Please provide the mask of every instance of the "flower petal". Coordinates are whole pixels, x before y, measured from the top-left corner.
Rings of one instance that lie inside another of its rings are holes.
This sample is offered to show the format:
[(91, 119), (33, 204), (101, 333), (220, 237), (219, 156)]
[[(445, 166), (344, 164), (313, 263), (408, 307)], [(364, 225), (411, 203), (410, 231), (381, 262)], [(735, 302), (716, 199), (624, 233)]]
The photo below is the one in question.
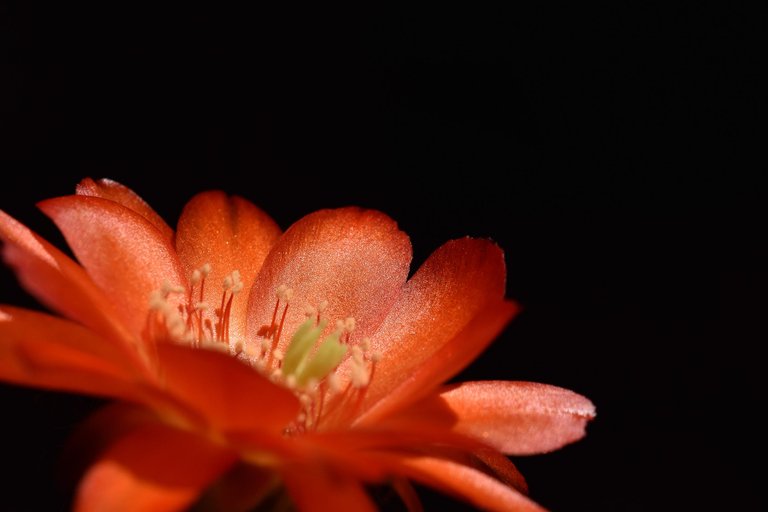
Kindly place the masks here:
[(282, 437), (283, 429), (298, 413), (300, 404), (292, 392), (273, 383), (242, 362), (225, 353), (209, 350), (196, 349), (167, 343), (157, 345), (159, 370), (165, 381), (166, 390), (200, 414), (203, 419), (224, 430), (254, 429), (258, 431), (271, 432), (276, 436)]
[[(367, 402), (371, 403), (387, 395), (398, 385), (451, 340), (464, 331), (467, 325), (491, 304), (503, 298), (505, 283), (505, 269), (502, 251), (494, 243), (484, 240), (465, 238), (448, 242), (432, 254), (406, 285), (403, 292), (377, 331), (371, 338), (371, 348), (382, 356), (377, 365), (376, 374), (368, 389)], [(479, 338), (478, 342), (485, 343), (489, 340)], [(474, 338), (479, 337), (473, 333), (467, 333)]]
[(89, 330), (72, 322), (41, 313), (11, 307), (1, 306), (0, 311), (0, 379), (20, 384), (52, 389), (131, 399), (137, 397), (140, 391), (132, 384), (140, 373), (123, 352)]
[(20, 281), (25, 288), (50, 308), (89, 327), (98, 333), (121, 344), (132, 346), (134, 341), (126, 329), (118, 320), (115, 311), (102, 292), (93, 282), (84, 269), (63, 253), (4, 212), (0, 211), (0, 239), (4, 242), (3, 253), (4, 259), (15, 270)]
[(109, 179), (102, 179), (95, 181), (90, 178), (85, 178), (76, 186), (76, 192), (78, 195), (98, 197), (116, 202), (134, 211), (143, 217), (160, 231), (164, 238), (171, 241), (173, 237), (173, 231), (163, 219), (137, 194), (129, 188), (119, 183)]
[[(398, 424), (392, 421), (385, 421), (373, 428), (319, 433), (303, 436), (303, 451), (353, 472), (361, 478), (371, 481), (386, 480), (389, 476), (387, 466), (376, 461), (379, 453), (398, 453), (417, 454), (449, 460), (478, 470), (494, 477), (527, 495), (528, 488), (524, 478), (508, 458), (479, 441), (451, 431), (450, 427), (440, 422), (417, 422), (415, 413), (410, 422), (402, 421)], [(428, 409), (423, 414), (434, 414), (434, 410)]]
[[(459, 332), (428, 359), (415, 368), (411, 368), (409, 362), (407, 368), (399, 369), (393, 364), (383, 368), (377, 367), (376, 376), (372, 379), (365, 406), (371, 408), (357, 416), (357, 424), (374, 424), (388, 414), (413, 403), (430, 394), (434, 389), (464, 368), (480, 354), (494, 339), (519, 310), (515, 303), (497, 299), (495, 303), (488, 304)], [(393, 385), (397, 387), (386, 389), (385, 385)]]
[(450, 431), (473, 438), (507, 454), (524, 455), (553, 451), (584, 436), (586, 424), (596, 416), (593, 404), (585, 397), (559, 387), (529, 382), (487, 381), (483, 382), (469, 382), (446, 387), (441, 391), (386, 419), (381, 426), (416, 432)]
[(86, 512), (107, 510), (114, 512), (138, 510), (167, 511), (183, 510), (195, 501), (205, 486), (213, 481), (235, 462), (236, 455), (193, 434), (159, 425), (153, 425), (134, 432), (116, 442), (86, 474), (78, 490), (74, 509), (79, 512)]
[(433, 457), (388, 455), (381, 455), (380, 462), (388, 464), (393, 472), (413, 479), (424, 484), (461, 498), (480, 508), (487, 510), (510, 511), (533, 511), (542, 512), (544, 509), (516, 490), (481, 472), (458, 463)]
[(80, 478), (92, 464), (102, 456), (117, 441), (134, 431), (149, 425), (158, 425), (163, 423), (161, 418), (148, 408), (139, 406), (126, 402), (111, 402), (94, 413), (81, 423), (67, 441), (60, 457), (63, 471), (62, 476), (72, 480), (65, 483), (67, 487), (74, 488)]
[[(176, 249), (187, 276), (207, 263), (211, 265), (211, 272), (206, 279), (206, 297), (200, 301), (208, 302), (211, 321), (215, 323), (213, 308), (221, 298), (222, 284), (226, 276), (235, 270), (239, 270), (242, 281), (247, 285), (246, 292), (253, 282), (264, 260), (280, 234), (280, 229), (268, 215), (248, 201), (238, 197), (229, 197), (221, 191), (200, 193), (187, 203), (178, 222), (176, 238)], [(242, 340), (245, 333), (247, 294), (242, 294), (233, 301), (230, 319), (230, 335)]]
[(38, 206), (57, 224), (75, 254), (93, 280), (107, 295), (123, 321), (135, 335), (139, 335), (145, 324), (150, 294), (164, 285), (179, 286), (186, 283), (173, 247), (146, 219), (132, 210), (112, 201), (96, 197), (68, 196), (42, 201)]
[(307, 307), (316, 307), (323, 301), (329, 302), (323, 314), (332, 322), (352, 316), (356, 321), (355, 339), (363, 339), (376, 329), (397, 297), (407, 276), (411, 255), (411, 246), (408, 238), (389, 217), (379, 212), (354, 208), (344, 208), (335, 210), (322, 210), (306, 216), (289, 228), (276, 244), (265, 261), (251, 291), (248, 314), (249, 321), (248, 332), (249, 340), (253, 342), (260, 327), (270, 323), (275, 305), (275, 293), (279, 285), (285, 285), (293, 289), (294, 293), (285, 322), (283, 344), (305, 319), (304, 313)]
[(283, 476), (285, 484), (298, 510), (305, 512), (324, 512), (330, 510), (342, 512), (375, 511), (376, 507), (361, 485), (351, 478), (345, 475), (333, 474), (323, 467), (307, 466), (292, 466), (284, 471)]
[(449, 387), (439, 395), (422, 403), (419, 407), (421, 411), (438, 401), (444, 401), (459, 419), (453, 427), (455, 431), (482, 440), (506, 454), (523, 455), (553, 451), (584, 436), (586, 424), (595, 417), (595, 406), (586, 398), (566, 389), (538, 383), (494, 381), (490, 382), (469, 382)]
[(524, 477), (517, 468), (507, 457), (493, 449), (482, 449), (474, 451), (471, 455), (478, 461), (498, 479), (504, 483), (513, 487), (524, 494), (528, 495), (528, 486)]

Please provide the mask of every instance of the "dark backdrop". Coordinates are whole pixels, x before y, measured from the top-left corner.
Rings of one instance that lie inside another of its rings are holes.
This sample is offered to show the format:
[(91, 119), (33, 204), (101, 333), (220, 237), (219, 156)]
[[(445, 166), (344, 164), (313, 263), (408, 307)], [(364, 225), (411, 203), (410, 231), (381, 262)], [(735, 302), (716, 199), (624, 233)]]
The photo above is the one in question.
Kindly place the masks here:
[[(0, 207), (54, 240), (61, 240), (33, 206), (38, 199), (70, 193), (81, 176), (112, 177), (134, 188), (173, 224), (185, 200), (202, 189), (217, 188), (245, 196), (265, 208), (283, 227), (316, 208), (353, 204), (385, 210), (412, 236), (417, 264), (445, 240), (469, 234), (494, 238), (506, 251), (509, 274), (508, 295), (520, 301), (526, 310), (462, 378), (536, 380), (560, 385), (590, 396), (600, 411), (585, 440), (554, 454), (516, 460), (528, 479), (535, 499), (555, 510), (759, 509), (766, 506), (761, 477), (748, 468), (764, 461), (764, 424), (754, 414), (765, 407), (763, 365), (754, 348), (765, 341), (767, 245), (763, 188), (750, 174), (765, 169), (742, 156), (757, 139), (753, 126), (763, 115), (761, 60), (750, 57), (765, 13), (750, 8), (722, 10), (716, 2), (650, 2), (562, 7), (534, 3), (506, 8), (376, 10), (372, 11), (189, 7), (179, 10), (136, 7), (42, 8), (29, 1), (0, 5)], [(64, 509), (68, 496), (54, 484), (55, 457), (71, 428), (99, 403), (90, 399), (0, 386), (4, 510)], [(3, 268), (0, 301), (34, 306)], [(443, 510), (446, 502), (430, 494), (428, 503)]]

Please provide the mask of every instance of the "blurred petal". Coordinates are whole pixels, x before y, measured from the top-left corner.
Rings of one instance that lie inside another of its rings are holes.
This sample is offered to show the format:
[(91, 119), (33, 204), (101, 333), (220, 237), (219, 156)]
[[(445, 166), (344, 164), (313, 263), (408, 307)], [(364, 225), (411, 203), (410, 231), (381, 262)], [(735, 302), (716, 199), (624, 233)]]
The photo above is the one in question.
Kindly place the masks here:
[[(452, 461), (490, 475), (527, 495), (528, 488), (524, 478), (508, 458), (478, 441), (454, 432), (439, 422), (419, 422), (414, 419), (410, 425), (404, 421), (399, 425), (390, 421), (383, 422), (374, 428), (318, 433), (305, 437), (303, 449), (305, 453), (328, 461), (354, 472), (361, 478), (371, 481), (387, 480), (389, 467), (376, 459), (382, 453), (406, 453), (410, 455), (422, 455)], [(425, 410), (423, 415), (432, 414), (434, 410)]]
[(85, 178), (76, 186), (76, 192), (78, 195), (98, 197), (116, 202), (134, 211), (143, 217), (160, 231), (163, 237), (170, 241), (173, 237), (173, 231), (163, 219), (137, 194), (129, 188), (119, 183), (109, 179), (100, 179), (95, 181), (90, 178)]
[[(176, 248), (186, 276), (209, 262), (212, 269), (206, 280), (206, 295), (203, 300), (214, 307), (221, 298), (222, 284), (226, 276), (236, 269), (247, 288), (233, 301), (229, 332), (237, 339), (242, 339), (245, 333), (246, 314), (248, 302), (247, 293), (268, 253), (280, 234), (280, 229), (268, 215), (248, 201), (238, 197), (229, 197), (221, 191), (200, 193), (190, 200), (185, 207), (178, 223), (176, 238)], [(208, 310), (214, 323), (212, 306)]]
[(279, 488), (280, 482), (278, 474), (271, 468), (252, 465), (240, 462), (231, 468), (214, 483), (208, 487), (193, 507), (194, 512), (246, 512), (263, 510), (265, 501), (270, 500), (275, 496)]
[(139, 510), (166, 511), (184, 510), (195, 501), (205, 487), (221, 475), (236, 459), (236, 455), (191, 433), (158, 425), (153, 425), (135, 431), (116, 442), (86, 474), (78, 490), (74, 509), (79, 512), (104, 511), (114, 512)]
[(114, 346), (87, 329), (71, 322), (44, 314), (16, 308), (1, 306), (0, 311), (0, 379), (20, 384), (50, 389), (124, 398), (135, 398), (140, 393), (135, 384), (138, 369)]
[(368, 388), (367, 400), (369, 404), (387, 395), (451, 340), (461, 334), (465, 338), (464, 343), (486, 346), (489, 341), (485, 336), (496, 336), (498, 329), (488, 334), (485, 329), (466, 332), (466, 326), (486, 309), (487, 305), (502, 300), (505, 286), (505, 272), (503, 252), (490, 241), (464, 238), (446, 243), (432, 254), (406, 285), (401, 295), (371, 340), (372, 350), (380, 352), (383, 358), (377, 363), (376, 376)]
[(326, 469), (321, 467), (297, 466), (285, 469), (283, 476), (285, 484), (298, 510), (305, 512), (323, 512), (331, 510), (341, 512), (376, 511), (376, 507), (361, 485), (349, 476), (333, 474)]
[(0, 210), (0, 239), (4, 242), (3, 253), (4, 259), (15, 271), (23, 286), (47, 306), (67, 317), (77, 321), (108, 338), (129, 346), (133, 345), (134, 341), (126, 329), (118, 320), (114, 310), (104, 294), (93, 282), (84, 269), (63, 253), (8, 215)]
[(334, 210), (322, 210), (306, 216), (289, 228), (273, 248), (266, 260), (251, 291), (248, 314), (249, 323), (248, 330), (249, 340), (253, 341), (259, 328), (271, 320), (278, 286), (285, 285), (293, 289), (294, 294), (285, 323), (283, 343), (306, 318), (304, 314), (307, 307), (315, 307), (325, 300), (329, 303), (323, 315), (332, 322), (352, 316), (356, 321), (355, 339), (362, 339), (376, 329), (397, 297), (407, 276), (411, 255), (411, 247), (407, 235), (399, 231), (395, 222), (380, 212), (355, 208), (345, 208)]
[[(430, 394), (438, 386), (455, 375), (481, 354), (503, 329), (519, 310), (515, 303), (499, 300), (494, 303), (488, 304), (464, 328), (419, 366), (409, 371), (398, 369), (394, 364), (384, 368), (377, 366), (376, 375), (371, 382), (371, 387), (375, 386), (379, 393), (373, 394), (369, 391), (367, 402), (371, 408), (359, 416), (357, 424), (374, 424), (384, 416), (413, 403)], [(387, 383), (395, 383), (397, 387), (389, 389), (387, 394), (383, 394), (383, 384), (376, 384), (380, 378)], [(376, 402), (377, 394), (380, 399)]]
[(74, 487), (90, 465), (94, 463), (105, 451), (121, 438), (138, 429), (150, 425), (158, 425), (162, 423), (161, 418), (148, 409), (143, 407), (123, 402), (113, 402), (98, 410), (79, 425), (67, 441), (60, 458), (64, 476), (72, 480), (68, 487)]
[(458, 463), (433, 457), (384, 455), (380, 459), (387, 464), (397, 473), (465, 500), (484, 510), (511, 511), (533, 511), (540, 512), (544, 509), (516, 490), (481, 472)]
[(273, 383), (239, 360), (221, 352), (197, 349), (166, 343), (157, 345), (159, 362), (158, 366), (168, 392), (195, 410), (206, 420), (222, 430), (254, 429), (282, 437), (284, 427), (298, 415), (299, 402), (292, 392)]
[(126, 325), (138, 336), (145, 324), (150, 294), (164, 285), (179, 286), (186, 283), (173, 247), (146, 219), (135, 212), (110, 200), (83, 196), (68, 196), (43, 201), (38, 205), (59, 227), (73, 251), (97, 285), (105, 292)]

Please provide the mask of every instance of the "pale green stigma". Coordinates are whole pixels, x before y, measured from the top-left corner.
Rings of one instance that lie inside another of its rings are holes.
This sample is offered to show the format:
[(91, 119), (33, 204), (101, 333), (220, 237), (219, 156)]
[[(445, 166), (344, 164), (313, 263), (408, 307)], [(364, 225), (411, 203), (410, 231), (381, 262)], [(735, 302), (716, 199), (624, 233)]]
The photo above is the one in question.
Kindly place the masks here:
[(339, 365), (347, 351), (347, 346), (341, 343), (339, 339), (341, 335), (341, 331), (335, 331), (325, 339), (316, 352), (309, 364), (304, 367), (297, 377), (299, 386), (304, 386), (313, 379), (320, 381), (331, 372)]
[(309, 318), (298, 328), (291, 341), (283, 359), (281, 370), (285, 377), (293, 376), (299, 386), (303, 387), (312, 380), (320, 381), (335, 369), (341, 362), (347, 350), (346, 346), (339, 341), (342, 332), (338, 330), (326, 337), (310, 360), (311, 352), (321, 335), (327, 323), (323, 320), (316, 326), (313, 319)]

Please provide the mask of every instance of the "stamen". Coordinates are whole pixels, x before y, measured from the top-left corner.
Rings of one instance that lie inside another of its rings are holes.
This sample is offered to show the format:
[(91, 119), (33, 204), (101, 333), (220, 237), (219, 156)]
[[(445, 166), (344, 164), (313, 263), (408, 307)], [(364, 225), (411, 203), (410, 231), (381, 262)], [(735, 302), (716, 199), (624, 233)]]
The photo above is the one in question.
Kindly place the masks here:
[[(323, 317), (330, 304), (325, 299), (314, 307), (306, 307), (304, 312), (306, 319), (295, 331), (287, 344), (281, 346), (280, 342), (294, 290), (285, 285), (280, 285), (275, 292), (275, 304), (269, 325), (262, 325), (257, 332), (260, 339), (250, 342), (233, 338), (230, 331), (233, 306), (236, 296), (246, 287), (236, 269), (221, 280), (222, 291), (218, 307), (213, 306), (205, 293), (205, 285), (212, 268), (208, 263), (192, 271), (187, 289), (165, 283), (150, 295), (145, 337), (148, 341), (166, 339), (206, 349), (222, 351), (245, 362), (275, 383), (293, 391), (300, 401), (301, 409), (295, 420), (286, 430), (287, 435), (318, 428), (321, 423), (346, 421), (361, 407), (381, 354), (371, 352), (370, 340), (366, 338), (352, 344), (350, 337), (357, 327), (353, 316), (336, 320)], [(342, 385), (338, 369), (349, 353), (347, 386)], [(336, 328), (328, 336), (322, 337), (330, 320)], [(170, 296), (181, 293), (180, 299)]]
[(277, 290), (277, 294), (278, 300), (285, 302), (290, 301), (293, 296), (293, 289), (288, 287), (288, 286), (284, 284), (279, 286)]
[(341, 391), (341, 384), (340, 377), (335, 373), (331, 373), (326, 380), (330, 392), (335, 394)]

